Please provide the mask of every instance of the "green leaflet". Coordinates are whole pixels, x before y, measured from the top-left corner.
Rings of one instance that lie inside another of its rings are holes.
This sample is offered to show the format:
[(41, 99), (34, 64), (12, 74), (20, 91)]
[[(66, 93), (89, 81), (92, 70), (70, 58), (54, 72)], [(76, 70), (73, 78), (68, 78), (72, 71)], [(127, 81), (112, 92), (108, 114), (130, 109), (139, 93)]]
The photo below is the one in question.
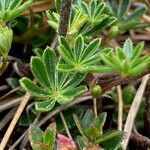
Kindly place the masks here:
[(46, 112), (52, 110), (52, 109), (54, 106), (56, 102), (56, 100), (51, 100), (53, 99), (44, 101), (38, 102), (36, 102), (35, 105), (36, 110), (40, 111), (41, 112)]
[(122, 131), (119, 133), (114, 137), (108, 140), (101, 143), (102, 147), (106, 150), (111, 150), (109, 149), (118, 150), (119, 147), (121, 147), (121, 141), (123, 140), (125, 133)]
[(146, 7), (140, 7), (136, 9), (133, 11), (133, 13), (123, 22), (129, 22), (137, 19), (145, 13), (146, 9)]
[(56, 123), (53, 123), (49, 125), (45, 131), (43, 137), (43, 143), (47, 144), (50, 148), (51, 146), (51, 150), (52, 149), (54, 145), (56, 138), (55, 140), (56, 136)]
[(30, 64), (31, 70), (33, 74), (36, 78), (39, 83), (45, 87), (49, 88), (51, 87), (49, 78), (48, 77), (48, 73), (46, 69), (49, 69), (45, 67), (43, 62), (41, 58), (37, 57), (33, 57), (31, 58), (31, 62)]
[(20, 80), (21, 85), (25, 90), (29, 92), (34, 96), (41, 98), (48, 98), (50, 95), (50, 93), (46, 91), (41, 88), (40, 88), (36, 85), (29, 79), (25, 77)]
[[(29, 139), (31, 143), (33, 143), (42, 142), (43, 138), (42, 140), (43, 134), (42, 130), (35, 126), (36, 125), (31, 125), (29, 129), (30, 133), (29, 131)], [(38, 135), (38, 136), (37, 137), (37, 135)]]
[(77, 127), (80, 133), (83, 137), (83, 138), (87, 140), (85, 141), (88, 141), (88, 137), (87, 139), (86, 135), (84, 131), (84, 129), (81, 119), (80, 121), (80, 117), (79, 119), (78, 116), (74, 114), (73, 117)]
[(132, 53), (133, 49), (133, 44), (131, 40), (129, 39), (127, 40), (126, 40), (123, 46), (123, 50), (124, 54), (128, 60), (129, 59), (132, 57), (133, 51)]
[(130, 0), (120, 0), (118, 12), (118, 17), (120, 20), (123, 16), (124, 18), (124, 16), (126, 13), (130, 5)]

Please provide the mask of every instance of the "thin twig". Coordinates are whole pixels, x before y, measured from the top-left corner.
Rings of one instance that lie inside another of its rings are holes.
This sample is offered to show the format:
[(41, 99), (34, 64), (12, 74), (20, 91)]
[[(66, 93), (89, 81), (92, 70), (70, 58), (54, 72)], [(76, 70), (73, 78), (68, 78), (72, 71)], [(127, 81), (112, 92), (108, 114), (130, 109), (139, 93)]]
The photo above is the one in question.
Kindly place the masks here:
[(134, 123), (135, 118), (140, 105), (142, 101), (142, 99), (147, 83), (149, 79), (149, 74), (147, 75), (142, 78), (142, 82), (138, 89), (133, 101), (133, 102), (129, 111), (126, 122), (124, 128), (124, 130), (126, 133), (125, 139), (122, 142), (122, 146), (123, 144), (124, 149), (126, 149), (131, 133)]
[(93, 105), (94, 115), (96, 119), (97, 117), (97, 102), (96, 98), (93, 98)]
[(21, 142), (24, 137), (28, 132), (28, 130), (26, 130), (19, 138), (9, 149), (10, 150), (14, 150), (15, 147)]
[(3, 118), (0, 122), (0, 132), (2, 130), (13, 117), (17, 109), (17, 107), (13, 107)]
[(64, 126), (66, 132), (68, 137), (72, 140), (72, 136), (71, 135), (68, 127), (64, 116), (62, 112), (59, 113)]
[(123, 114), (123, 101), (122, 94), (122, 90), (120, 85), (117, 86), (118, 100), (118, 130), (122, 130)]
[(9, 139), (18, 121), (24, 109), (30, 98), (31, 97), (29, 93), (26, 93), (22, 101), (19, 106), (17, 111), (8, 128), (1, 142), (0, 146), (0, 150), (4, 150)]
[(4, 111), (5, 110), (13, 107), (17, 105), (22, 101), (23, 97), (19, 97), (12, 99), (13, 100), (9, 99), (8, 100), (3, 102), (4, 101), (0, 102), (0, 112)]

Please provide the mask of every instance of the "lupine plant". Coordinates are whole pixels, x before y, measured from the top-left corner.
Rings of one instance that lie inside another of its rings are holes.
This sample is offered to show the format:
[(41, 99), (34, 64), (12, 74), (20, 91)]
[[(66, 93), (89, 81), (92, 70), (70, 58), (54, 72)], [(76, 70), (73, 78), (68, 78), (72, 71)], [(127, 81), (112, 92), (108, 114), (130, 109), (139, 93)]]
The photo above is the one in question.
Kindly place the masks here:
[(137, 8), (129, 14), (128, 11), (131, 5), (131, 4), (130, 0), (120, 0), (118, 5), (117, 0), (109, 0), (108, 2), (109, 10), (112, 12), (113, 16), (117, 18), (117, 20), (112, 26), (109, 31), (108, 36), (109, 39), (111, 39), (115, 37), (116, 35), (125, 33), (125, 32), (129, 30), (134, 29), (144, 28), (150, 26), (150, 24), (149, 23), (145, 23), (141, 21), (140, 22), (140, 17), (144, 14), (146, 10), (146, 6), (143, 4), (139, 4)]
[(61, 60), (60, 62), (57, 68), (58, 68), (59, 71), (67, 72), (69, 71), (86, 73), (87, 72), (110, 72), (112, 71), (111, 68), (103, 66), (102, 67), (94, 65), (95, 64), (101, 60), (101, 54), (105, 52), (105, 53), (111, 51), (111, 49), (110, 48), (102, 49), (99, 48), (100, 44), (100, 39), (96, 39), (89, 43), (89, 45), (86, 45), (83, 36), (79, 35), (75, 40), (73, 49), (71, 48), (65, 38), (61, 37), (60, 36), (59, 43), (60, 43), (58, 49), (59, 52), (65, 63), (61, 63)]
[(106, 113), (102, 113), (96, 118), (94, 118), (94, 115), (92, 111), (90, 110), (88, 110), (83, 117), (82, 120), (76, 115), (74, 115), (74, 119), (77, 127), (79, 131), (82, 136), (83, 137), (78, 137), (78, 141), (79, 145), (82, 145), (82, 148), (80, 147), (81, 150), (85, 147), (88, 149), (95, 147), (96, 150), (97, 144), (100, 144), (105, 150), (114, 149), (118, 149), (119, 146), (120, 148), (120, 143), (122, 140), (124, 136), (124, 133), (121, 131), (112, 131), (112, 130), (105, 133), (103, 133), (103, 127), (105, 123), (106, 119)]
[(141, 57), (140, 56), (144, 46), (144, 43), (141, 43), (139, 44), (135, 47), (133, 47), (133, 44), (131, 40), (129, 39), (127, 40), (126, 40), (123, 46), (123, 48), (117, 47), (116, 46), (115, 51), (110, 54), (111, 55), (103, 54), (101, 56), (102, 60), (105, 62), (106, 66), (108, 66), (114, 70), (115, 71), (119, 73), (123, 76), (129, 76), (136, 75), (141, 73), (148, 68), (148, 67), (150, 63), (150, 55), (148, 55)]
[(35, 78), (39, 83), (42, 86), (38, 86), (29, 79), (27, 77), (23, 78), (20, 82), (22, 86), (25, 90), (29, 92), (40, 100), (45, 100), (40, 102), (36, 102), (35, 106), (38, 111), (50, 111), (54, 106), (56, 102), (56, 101), (61, 104), (65, 104), (69, 102), (75, 98), (76, 97), (82, 94), (86, 91), (86, 87), (87, 86), (83, 85), (78, 86), (83, 79), (84, 78), (84, 74), (74, 73), (76, 74), (62, 73), (58, 72), (56, 69), (57, 64), (58, 60), (54, 52), (51, 48), (47, 47), (44, 52), (42, 57), (39, 57), (35, 56), (31, 58), (31, 62), (30, 64), (31, 70)]
[[(23, 116), (22, 119), (29, 126), (29, 140), (33, 150), (78, 150), (97, 150), (101, 149), (108, 150), (118, 150), (122, 149), (124, 136), (126, 135), (122, 128), (124, 106), (128, 108), (132, 103), (136, 91), (136, 87), (125, 89), (126, 85), (122, 85), (122, 81), (136, 79), (148, 73), (150, 64), (150, 55), (142, 52), (144, 48), (144, 42), (134, 45), (131, 39), (123, 40), (114, 39), (117, 35), (126, 33), (128, 37), (130, 33), (129, 30), (148, 27), (150, 24), (145, 22), (142, 18), (143, 14), (146, 13), (146, 5), (138, 3), (132, 6), (131, 0), (107, 0), (109, 1), (99, 0), (55, 0), (55, 7), (52, 12), (46, 4), (50, 2), (42, 0), (40, 3), (35, 0), (32, 6), (32, 0), (0, 0), (0, 74), (1, 76), (8, 65), (8, 58), (12, 62), (10, 68), (14, 68), (11, 74), (11, 78), (17, 78), (17, 87), (11, 80), (12, 86), (4, 86), (0, 87), (0, 91), (3, 91), (3, 88), (7, 90), (11, 87), (15, 88), (12, 93), (7, 93), (6, 96), (10, 94), (17, 96), (28, 92), (23, 99), (15, 116), (19, 118), (22, 112), (26, 115), (26, 111), (29, 118), (25, 120)], [(24, 49), (32, 49), (30, 43), (36, 48), (34, 52), (36, 56), (32, 56), (32, 51), (26, 51), (22, 57), (24, 62), (20, 65), (14, 56), (8, 57), (8, 54), (11, 48), (13, 37), (13, 31), (9, 26), (13, 19), (20, 16), (16, 21), (21, 23), (14, 27), (14, 48), (19, 41)], [(45, 33), (49, 36), (41, 47), (36, 47), (32, 41), (28, 42), (33, 36), (39, 45), (37, 34), (41, 36)], [(39, 128), (42, 124), (46, 125), (45, 120), (51, 115), (51, 122), (61, 119), (58, 129), (56, 129), (56, 123), (51, 123), (44, 132)], [(108, 113), (108, 121), (106, 119), (107, 113), (102, 111), (112, 109), (114, 112), (118, 112), (118, 131), (116, 124), (110, 126), (109, 121), (115, 123), (113, 115)], [(31, 8), (28, 12), (30, 16), (23, 18), (26, 20), (23, 28), (20, 24), (24, 24), (22, 14), (31, 4)], [(103, 99), (112, 99), (112, 107), (103, 108), (108, 102)], [(32, 117), (28, 110), (33, 106), (35, 106)], [(123, 106), (121, 106), (118, 100), (121, 96), (122, 91)], [(7, 141), (5, 136), (1, 145), (0, 143), (0, 149)], [(21, 72), (25, 70), (30, 70), (28, 76)], [(114, 87), (120, 84), (121, 89), (116, 91)], [(11, 119), (14, 125), (17, 123), (18, 119)], [(89, 109), (91, 105), (92, 98), (93, 100), (93, 111)], [(67, 11), (60, 8), (66, 6), (68, 1)], [(118, 46), (109, 45), (116, 41)], [(37, 6), (42, 3), (43, 5), (38, 8), (33, 6)], [(18, 26), (21, 30), (21, 33), (18, 32)], [(0, 111), (5, 108), (0, 106)], [(52, 28), (48, 29), (48, 23)], [(32, 57), (24, 57), (26, 54)], [(68, 114), (66, 118), (62, 114)], [(18, 75), (22, 77), (19, 81)], [(25, 105), (28, 104), (25, 112)], [(71, 106), (72, 107), (67, 110), (65, 109)], [(60, 113), (60, 118), (56, 116)], [(113, 116), (110, 121), (109, 116)], [(37, 120), (43, 119), (39, 123)], [(118, 102), (118, 108), (116, 105), (117, 100)], [(134, 7), (138, 4), (138, 8)], [(46, 13), (42, 11), (46, 9)], [(36, 30), (35, 34), (31, 34)], [(27, 100), (31, 99), (31, 103)], [(33, 120), (35, 122), (30, 125)], [(123, 41), (123, 46), (120, 45)], [(70, 113), (69, 111), (75, 109)], [(4, 98), (4, 95), (0, 100)], [(27, 30), (30, 32), (25, 32)], [(21, 87), (18, 85), (20, 83)]]

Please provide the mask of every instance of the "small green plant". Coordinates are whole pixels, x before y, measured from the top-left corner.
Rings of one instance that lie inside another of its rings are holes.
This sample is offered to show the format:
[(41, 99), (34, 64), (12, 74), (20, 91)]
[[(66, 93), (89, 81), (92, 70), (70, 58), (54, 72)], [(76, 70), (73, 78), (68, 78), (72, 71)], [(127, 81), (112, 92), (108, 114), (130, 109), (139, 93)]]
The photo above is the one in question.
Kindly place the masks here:
[(119, 73), (124, 77), (127, 76), (131, 76), (136, 75), (141, 73), (147, 69), (150, 63), (150, 55), (148, 55), (141, 57), (140, 56), (144, 46), (144, 43), (141, 43), (139, 44), (135, 47), (133, 47), (133, 44), (131, 40), (129, 39), (127, 40), (126, 40), (123, 46), (123, 48), (117, 47), (116, 46), (114, 53), (113, 51), (110, 55), (104, 54), (102, 54), (101, 57), (104, 62), (106, 65), (106, 66), (111, 68), (115, 71)]
[(60, 37), (59, 41), (59, 45), (58, 50), (65, 63), (63, 61), (59, 63), (58, 67), (57, 67), (59, 71), (63, 71), (66, 72), (70, 71), (75, 72), (80, 72), (84, 73), (89, 72), (108, 72), (112, 71), (111, 68), (103, 66), (102, 67), (98, 66), (92, 66), (101, 60), (101, 57), (100, 57), (103, 52), (108, 52), (112, 49), (108, 48), (109, 49), (101, 49), (99, 48), (100, 44), (100, 40), (98, 39), (93, 40), (89, 45), (87, 45), (85, 44), (83, 36), (79, 35), (75, 40), (74, 44), (74, 48), (72, 50), (68, 43), (64, 37)]
[(29, 130), (29, 138), (31, 146), (33, 150), (63, 150), (67, 149), (72, 150), (77, 150), (77, 147), (74, 141), (65, 136), (66, 135), (60, 134), (56, 134), (56, 123), (54, 122), (55, 123), (51, 123), (46, 129), (44, 133), (40, 128), (35, 125), (30, 125)]
[(102, 113), (96, 118), (94, 118), (94, 115), (92, 111), (90, 110), (88, 110), (85, 114), (82, 120), (76, 115), (73, 116), (77, 127), (79, 131), (82, 136), (79, 141), (80, 144), (78, 145), (81, 145), (81, 141), (83, 141), (83, 143), (82, 143), (87, 149), (91, 147), (97, 147), (99, 143), (105, 150), (113, 149), (113, 150), (117, 149), (121, 146), (120, 143), (123, 139), (124, 135), (124, 132), (120, 131), (109, 131), (103, 134), (103, 127), (106, 120), (106, 113)]
[(87, 3), (83, 1), (80, 2), (73, 6), (76, 10), (80, 10), (87, 18), (83, 28), (82, 27), (80, 35), (81, 34), (83, 34), (85, 36), (91, 36), (95, 35), (112, 24), (116, 21), (116, 18), (107, 13), (107, 14), (104, 12), (108, 12), (107, 6), (106, 3), (99, 0), (91, 0), (90, 3)]
[(56, 140), (56, 123), (51, 123), (44, 132), (38, 127), (34, 125), (30, 125), (29, 132), (29, 138), (31, 146), (33, 150), (50, 150), (54, 149), (55, 144)]
[(130, 6), (130, 0), (120, 0), (118, 6), (117, 4), (117, 0), (109, 0), (108, 4), (111, 12), (112, 12), (113, 16), (117, 18), (116, 24), (115, 22), (110, 29), (108, 34), (108, 38), (111, 39), (115, 37), (116, 35), (125, 33), (127, 31), (131, 29), (146, 28), (144, 27), (150, 26), (150, 24), (149, 23), (145, 23), (141, 21), (140, 22), (140, 17), (144, 14), (146, 10), (146, 6), (143, 4), (141, 5), (136, 9), (128, 15), (128, 11)]
[(33, 0), (29, 0), (22, 4), (22, 5), (20, 4), (24, 1), (22, 0), (1, 0), (0, 3), (0, 20), (6, 23), (6, 22), (11, 20), (19, 16), (24, 12), (26, 8), (28, 8), (32, 1)]
[(35, 106), (38, 111), (50, 111), (54, 106), (56, 102), (56, 101), (61, 104), (65, 104), (71, 101), (76, 97), (82, 94), (86, 91), (86, 86), (82, 85), (78, 86), (83, 79), (85, 75), (77, 73), (76, 74), (62, 73), (58, 72), (56, 69), (57, 64), (58, 60), (55, 54), (52, 49), (48, 47), (45, 50), (42, 57), (39, 57), (35, 56), (31, 58), (30, 68), (35, 78), (39, 83), (41, 85), (40, 87), (35, 84), (29, 79), (25, 77), (24, 77), (20, 82), (22, 86), (25, 90), (41, 100), (47, 100), (43, 102), (36, 102)]

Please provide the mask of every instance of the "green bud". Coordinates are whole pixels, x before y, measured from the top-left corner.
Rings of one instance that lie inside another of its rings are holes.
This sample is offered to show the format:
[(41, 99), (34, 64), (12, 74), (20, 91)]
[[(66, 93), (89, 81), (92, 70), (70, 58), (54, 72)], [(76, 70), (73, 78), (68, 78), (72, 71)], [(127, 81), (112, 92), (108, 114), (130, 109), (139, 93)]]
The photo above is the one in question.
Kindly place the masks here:
[(108, 37), (110, 39), (111, 39), (115, 37), (119, 32), (119, 30), (118, 26), (114, 26), (109, 30)]
[(0, 54), (4, 57), (6, 57), (8, 54), (11, 47), (13, 35), (13, 31), (11, 29), (6, 26), (7, 27), (0, 27)]
[(102, 88), (98, 85), (93, 85), (95, 86), (91, 86), (90, 89), (91, 95), (95, 98), (100, 97), (100, 96), (102, 92)]

